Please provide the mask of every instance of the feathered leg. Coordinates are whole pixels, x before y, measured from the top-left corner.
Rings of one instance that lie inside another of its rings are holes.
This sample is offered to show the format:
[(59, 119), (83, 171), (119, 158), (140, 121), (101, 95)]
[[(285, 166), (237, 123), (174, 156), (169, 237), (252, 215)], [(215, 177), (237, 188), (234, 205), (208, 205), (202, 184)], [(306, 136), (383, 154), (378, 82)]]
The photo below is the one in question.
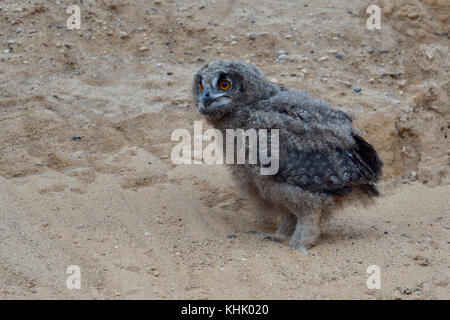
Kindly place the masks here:
[(296, 224), (296, 222), (297, 218), (293, 215), (289, 213), (287, 213), (284, 217), (280, 225), (274, 234), (271, 234), (264, 236), (262, 240), (270, 240), (279, 242), (283, 242), (289, 239), (289, 237), (293, 234)]
[(307, 248), (309, 248), (315, 244), (320, 234), (320, 224), (321, 210), (316, 210), (310, 213), (301, 215), (298, 219), (296, 226), (295, 231), (292, 236), (290, 242), (290, 247), (303, 253), (308, 255)]

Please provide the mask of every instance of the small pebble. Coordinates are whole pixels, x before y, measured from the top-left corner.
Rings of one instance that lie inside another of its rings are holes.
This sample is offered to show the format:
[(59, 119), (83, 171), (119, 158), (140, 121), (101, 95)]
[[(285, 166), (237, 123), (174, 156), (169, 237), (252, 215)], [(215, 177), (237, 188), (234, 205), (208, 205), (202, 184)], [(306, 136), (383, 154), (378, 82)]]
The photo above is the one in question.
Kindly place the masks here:
[(407, 80), (405, 79), (401, 80), (400, 80), (398, 84), (400, 88), (401, 87), (402, 88), (406, 86), (407, 82)]
[(159, 277), (160, 274), (158, 270), (156, 269), (158, 268), (153, 268), (155, 267), (151, 268), (148, 272), (149, 273), (156, 277)]
[(248, 35), (247, 35), (250, 41), (251, 40), (255, 40), (256, 38), (256, 33), (248, 33)]

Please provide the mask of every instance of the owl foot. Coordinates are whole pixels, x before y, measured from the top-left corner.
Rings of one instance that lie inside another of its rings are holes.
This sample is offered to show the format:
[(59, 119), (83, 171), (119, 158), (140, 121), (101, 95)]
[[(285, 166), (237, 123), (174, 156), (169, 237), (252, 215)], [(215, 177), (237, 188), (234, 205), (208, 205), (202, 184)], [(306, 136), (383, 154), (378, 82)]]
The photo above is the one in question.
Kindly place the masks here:
[(307, 256), (309, 256), (308, 250), (303, 246), (298, 245), (298, 246), (295, 247), (291, 246), (291, 248), (300, 252), (306, 255)]
[(266, 234), (262, 239), (262, 241), (268, 240), (281, 243), (286, 241), (289, 239), (285, 236), (280, 234)]
[(306, 215), (301, 216), (298, 220), (296, 226), (295, 231), (290, 240), (290, 246), (291, 248), (308, 255), (307, 248), (313, 247), (320, 235), (319, 221), (320, 223), (320, 214), (318, 211), (316, 214)]

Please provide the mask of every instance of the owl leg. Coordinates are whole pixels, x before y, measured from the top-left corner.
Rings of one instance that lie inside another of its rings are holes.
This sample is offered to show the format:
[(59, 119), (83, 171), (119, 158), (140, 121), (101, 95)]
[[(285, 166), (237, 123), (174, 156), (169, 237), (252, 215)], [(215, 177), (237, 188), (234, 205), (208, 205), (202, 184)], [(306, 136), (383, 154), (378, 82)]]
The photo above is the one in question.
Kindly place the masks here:
[(293, 215), (289, 213), (287, 213), (284, 217), (280, 225), (274, 234), (269, 234), (264, 236), (262, 240), (270, 240), (278, 242), (283, 242), (289, 239), (289, 237), (293, 234), (296, 224), (296, 220), (297, 218)]
[(290, 247), (303, 253), (308, 255), (307, 249), (313, 246), (317, 240), (320, 234), (320, 218), (321, 214), (319, 209), (317, 211), (307, 214), (302, 215), (298, 218), (294, 234), (292, 236), (290, 242)]

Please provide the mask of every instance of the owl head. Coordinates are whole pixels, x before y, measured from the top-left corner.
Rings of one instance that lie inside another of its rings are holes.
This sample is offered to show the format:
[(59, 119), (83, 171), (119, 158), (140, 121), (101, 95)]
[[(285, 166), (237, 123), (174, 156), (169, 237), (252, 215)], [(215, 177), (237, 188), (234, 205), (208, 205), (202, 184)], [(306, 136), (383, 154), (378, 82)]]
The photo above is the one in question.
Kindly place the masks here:
[(226, 115), (234, 112), (240, 108), (245, 108), (260, 100), (268, 97), (276, 91), (276, 85), (267, 81), (261, 70), (254, 66), (240, 61), (232, 60), (217, 60), (204, 65), (194, 77), (194, 81), (193, 90), (195, 102), (198, 108), (199, 112), (209, 119), (220, 119)]

